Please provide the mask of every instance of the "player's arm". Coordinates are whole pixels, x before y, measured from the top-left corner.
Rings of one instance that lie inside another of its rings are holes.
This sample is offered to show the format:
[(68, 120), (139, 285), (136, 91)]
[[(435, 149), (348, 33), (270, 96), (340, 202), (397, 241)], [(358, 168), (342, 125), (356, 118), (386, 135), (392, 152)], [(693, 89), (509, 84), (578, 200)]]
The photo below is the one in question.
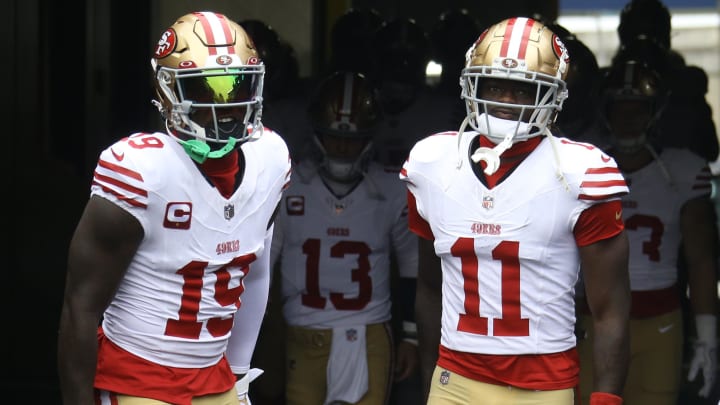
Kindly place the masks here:
[(683, 253), (686, 260), (691, 309), (695, 317), (696, 333), (697, 338), (688, 376), (688, 380), (694, 380), (701, 370), (702, 371), (704, 383), (699, 392), (700, 396), (707, 397), (713, 388), (715, 381), (717, 362), (715, 351), (717, 347), (717, 305), (717, 237), (716, 216), (711, 200), (703, 197), (687, 201), (681, 212), (680, 222), (683, 241)]
[(681, 226), (684, 254), (688, 270), (688, 282), (690, 289), (690, 301), (694, 314), (716, 314), (717, 288), (716, 266), (717, 260), (717, 230), (714, 209), (710, 200), (706, 198), (698, 198), (689, 201), (685, 204), (681, 212)]
[(408, 225), (410, 230), (419, 236), (418, 241), (418, 272), (415, 305), (415, 316), (418, 333), (418, 346), (420, 361), (420, 367), (424, 398), (427, 400), (433, 371), (436, 365), (441, 337), (442, 289), (442, 280), (441, 259), (435, 254), (434, 243), (434, 238), (431, 227), (418, 211), (414, 194), (409, 189), (407, 193)]
[(398, 275), (397, 280), (397, 285), (393, 290), (393, 295), (392, 299), (393, 305), (399, 308), (398, 314), (401, 322), (401, 335), (396, 348), (395, 369), (394, 381), (401, 381), (411, 376), (418, 370), (419, 364), (417, 330), (417, 326), (415, 318), (415, 298), (418, 268), (418, 237), (408, 228), (407, 207), (404, 203), (391, 230), (392, 249), (396, 258)]
[(629, 327), (630, 293), (628, 266), (629, 251), (628, 240), (620, 219), (620, 205), (617, 200), (607, 203), (599, 204), (585, 211), (581, 216), (576, 227), (587, 301), (592, 315), (595, 334), (593, 351), (594, 381), (593, 392), (606, 393), (618, 396), (622, 395), (629, 363)]
[(421, 368), (424, 398), (428, 396), (432, 374), (437, 361), (441, 335), (441, 313), (442, 299), (441, 294), (442, 276), (440, 259), (435, 253), (433, 241), (419, 237), (419, 260), (416, 299), (415, 305)]
[(97, 330), (103, 312), (111, 300), (144, 235), (142, 227), (135, 217), (121, 208), (101, 197), (93, 196), (89, 201), (80, 219), (70, 244), (64, 298), (60, 321), (58, 344), (58, 364), (63, 403), (70, 404), (93, 404), (93, 386), (97, 357)]
[(263, 253), (258, 256), (256, 260), (249, 265), (249, 272), (243, 279), (244, 290), (240, 297), (241, 303), (240, 307), (234, 316), (233, 328), (230, 336), (226, 354), (234, 374), (241, 376), (247, 373), (250, 369), (250, 364), (266, 309), (269, 295), (270, 277), (270, 252), (274, 226), (271, 225), (265, 236)]

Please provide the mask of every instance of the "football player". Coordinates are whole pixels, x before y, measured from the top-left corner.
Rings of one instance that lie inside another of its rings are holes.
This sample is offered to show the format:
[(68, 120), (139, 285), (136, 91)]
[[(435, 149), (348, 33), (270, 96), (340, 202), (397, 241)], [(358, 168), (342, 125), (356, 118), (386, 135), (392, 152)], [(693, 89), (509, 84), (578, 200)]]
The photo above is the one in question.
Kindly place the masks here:
[[(318, 152), (316, 158), (296, 163), (294, 171), (294, 182), (283, 196), (272, 246), (272, 261), (279, 260), (281, 275), (282, 312), (287, 323), (286, 399), (288, 404), (329, 404), (338, 402), (351, 404), (378, 405), (387, 403), (393, 380), (406, 379), (417, 367), (416, 331), (413, 314), (415, 283), (417, 272), (417, 239), (407, 228), (405, 189), (397, 176), (397, 170), (387, 170), (372, 159), (374, 131), (382, 118), (381, 109), (373, 87), (363, 74), (339, 70), (320, 83), (309, 103), (308, 112), (314, 131), (312, 139)], [(400, 308), (403, 335), (394, 340), (390, 321), (394, 304)], [(391, 301), (392, 290), (399, 292)]]
[[(651, 65), (639, 59), (626, 58), (616, 61), (609, 69), (603, 82), (602, 115), (609, 131), (609, 145), (605, 150), (615, 159), (630, 188), (630, 193), (622, 197), (623, 217), (630, 244), (629, 268), (632, 299), (630, 318), (631, 360), (624, 396), (628, 403), (670, 405), (677, 404), (682, 379), (684, 322), (694, 323), (697, 333), (689, 373), (691, 380), (702, 374), (700, 396), (708, 396), (713, 388), (717, 365), (716, 302), (717, 237), (714, 208), (710, 199), (711, 175), (706, 161), (686, 148), (660, 147), (656, 136), (659, 117), (663, 113), (668, 97), (668, 88), (661, 76)], [(600, 338), (594, 333), (586, 310), (581, 312), (581, 320), (586, 338), (579, 344), (582, 364), (593, 364), (592, 343)], [(686, 262), (690, 305), (695, 320), (683, 320), (680, 297), (686, 293), (678, 284), (678, 259)], [(583, 367), (581, 374), (581, 391), (592, 385), (593, 367)]]
[(290, 160), (284, 140), (260, 123), (264, 67), (244, 29), (223, 15), (212, 12), (196, 12), (184, 15), (162, 33), (151, 60), (158, 108), (166, 123), (166, 131), (134, 133), (102, 150), (93, 176), (90, 197), (71, 242), (58, 346), (63, 402), (67, 404), (127, 404), (156, 403), (222, 405), (247, 403), (248, 383), (262, 371), (250, 368), (250, 361), (267, 301), (270, 247), (275, 211), (290, 178)]
[(595, 328), (599, 337), (593, 351), (605, 361), (596, 363), (592, 404), (621, 404), (628, 359), (628, 334), (629, 292), (627, 266), (627, 239), (622, 221), (620, 197), (629, 191), (613, 159), (592, 145), (554, 136), (549, 129), (567, 95), (565, 79), (570, 60), (561, 39), (539, 21), (521, 17), (505, 19), (485, 30), (466, 52), (466, 63), (461, 75), (461, 92), (468, 113), (459, 130), (434, 134), (414, 144), (400, 176), (407, 183), (410, 228), (422, 238), (416, 304), (421, 359), (429, 404), (550, 404), (575, 405), (580, 368), (575, 338), (574, 289), (582, 264)]

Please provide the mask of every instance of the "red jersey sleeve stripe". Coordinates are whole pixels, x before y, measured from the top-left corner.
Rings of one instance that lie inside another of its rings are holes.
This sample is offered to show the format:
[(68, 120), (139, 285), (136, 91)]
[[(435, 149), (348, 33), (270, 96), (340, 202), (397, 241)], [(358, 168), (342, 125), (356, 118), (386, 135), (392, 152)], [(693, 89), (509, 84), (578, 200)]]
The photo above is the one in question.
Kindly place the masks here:
[(587, 169), (586, 174), (619, 174), (620, 172), (618, 168), (616, 167), (610, 167), (604, 166), (606, 167), (592, 168)]
[(619, 186), (621, 187), (626, 185), (625, 181), (621, 179), (616, 179), (614, 180), (606, 180), (588, 181), (584, 181), (581, 183), (581, 187), (585, 188), (596, 187), (594, 188), (614, 187)]
[(139, 181), (144, 181), (141, 174), (137, 172), (115, 164), (109, 162), (104, 160), (99, 160), (98, 165), (103, 168), (113, 171), (121, 175), (135, 179)]
[(694, 190), (711, 190), (712, 188), (711, 184), (696, 184), (691, 188)]
[(131, 197), (123, 195), (112, 189), (96, 181), (93, 181), (93, 184), (98, 186), (102, 188), (104, 192), (111, 194), (115, 196), (120, 200), (125, 202), (133, 206), (141, 208), (147, 208), (147, 204), (141, 202)]
[(624, 190), (623, 192), (619, 192), (610, 194), (594, 195), (584, 194), (580, 194), (578, 195), (578, 199), (588, 201), (597, 201), (610, 199), (614, 198), (618, 198), (628, 193)]
[(98, 184), (103, 186), (108, 185), (112, 185), (143, 197), (147, 197), (148, 195), (147, 190), (136, 187), (112, 177), (106, 176), (101, 174), (96, 171), (94, 174), (94, 182)]

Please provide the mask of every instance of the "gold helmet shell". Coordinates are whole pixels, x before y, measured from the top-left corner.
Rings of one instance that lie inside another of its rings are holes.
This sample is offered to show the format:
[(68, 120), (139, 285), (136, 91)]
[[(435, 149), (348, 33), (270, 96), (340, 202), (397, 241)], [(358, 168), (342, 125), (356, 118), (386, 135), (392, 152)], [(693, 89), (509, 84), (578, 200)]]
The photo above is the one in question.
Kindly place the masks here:
[(155, 65), (177, 69), (202, 68), (222, 68), (229, 65), (241, 66), (246, 65), (257, 65), (259, 61), (258, 53), (253, 42), (242, 27), (238, 24), (221, 14), (205, 12), (193, 12), (185, 15), (177, 19), (161, 36), (154, 50), (153, 58)]
[(312, 127), (317, 132), (330, 134), (343, 137), (364, 138), (373, 137), (373, 131), (378, 125), (381, 119), (381, 107), (375, 93), (375, 89), (367, 78), (361, 73), (346, 71), (337, 71), (324, 80), (318, 87), (310, 100), (308, 108), (308, 114)]
[(168, 133), (184, 146), (193, 159), (201, 161), (208, 157), (221, 157), (233, 150), (237, 143), (252, 139), (262, 133), (261, 114), (264, 67), (252, 40), (241, 26), (222, 14), (211, 12), (193, 12), (180, 17), (162, 33), (154, 50), (151, 62), (154, 73), (154, 83), (158, 99), (154, 101), (166, 122)]
[(568, 70), (569, 58), (565, 46), (558, 36), (541, 22), (528, 18), (510, 18), (493, 25), (483, 32), (468, 52), (466, 56), (466, 67), (479, 66), (490, 66), (530, 72), (534, 72), (565, 80)]
[[(522, 140), (546, 133), (550, 123), (554, 121), (568, 95), (565, 81), (568, 71), (570, 59), (566, 48), (561, 39), (544, 24), (531, 18), (513, 17), (493, 25), (484, 31), (466, 52), (466, 63), (461, 75), (461, 97), (465, 100), (469, 123), (475, 130), (484, 134), (497, 142)], [(527, 105), (509, 104), (504, 105), (532, 113), (529, 117), (515, 123), (503, 122), (487, 113), (489, 106), (498, 103), (493, 101), (480, 98), (478, 93), (482, 79), (500, 79), (517, 81), (534, 85), (536, 89), (534, 104)]]
[[(319, 151), (321, 173), (333, 180), (344, 183), (354, 182), (364, 175), (372, 157), (375, 133), (382, 118), (382, 108), (376, 96), (376, 90), (369, 79), (360, 73), (348, 71), (336, 71), (321, 82), (311, 97), (308, 107), (308, 117), (315, 133), (313, 140)], [(328, 147), (328, 142), (336, 146)]]

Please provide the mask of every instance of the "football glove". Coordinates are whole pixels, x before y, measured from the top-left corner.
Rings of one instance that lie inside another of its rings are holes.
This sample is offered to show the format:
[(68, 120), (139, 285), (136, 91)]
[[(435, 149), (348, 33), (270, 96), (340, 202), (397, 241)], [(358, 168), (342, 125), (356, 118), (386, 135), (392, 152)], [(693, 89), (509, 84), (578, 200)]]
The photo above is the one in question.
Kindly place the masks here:
[(695, 380), (699, 372), (702, 371), (704, 381), (702, 386), (698, 393), (699, 396), (705, 398), (709, 396), (714, 386), (717, 369), (717, 355), (716, 316), (708, 314), (700, 314), (695, 317), (696, 321), (697, 337), (694, 347), (694, 354), (690, 364), (688, 376), (689, 381)]
[(264, 372), (262, 369), (252, 368), (240, 379), (236, 381), (235, 386), (237, 393), (238, 398), (240, 405), (251, 405), (248, 390), (249, 392), (249, 384), (258, 377)]

